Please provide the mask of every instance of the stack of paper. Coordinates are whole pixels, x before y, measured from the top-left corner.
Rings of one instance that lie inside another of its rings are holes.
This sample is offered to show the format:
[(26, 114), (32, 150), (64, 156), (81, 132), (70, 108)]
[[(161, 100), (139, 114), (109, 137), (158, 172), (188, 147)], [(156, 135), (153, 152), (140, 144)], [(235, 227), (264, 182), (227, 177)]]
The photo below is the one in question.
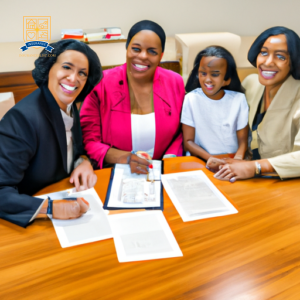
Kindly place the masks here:
[(202, 171), (192, 171), (190, 172), (186, 172), (162, 175), (162, 182), (165, 189), (184, 222), (189, 221), (232, 214), (239, 212), (235, 208), (214, 185)]
[(110, 40), (115, 40), (124, 38), (124, 37), (121, 33), (121, 28), (117, 27), (105, 27), (107, 28), (102, 28), (94, 30), (85, 30), (86, 34), (87, 41), (89, 42), (93, 41)]
[(82, 29), (62, 29), (61, 32), (61, 39), (75, 39), (81, 41), (85, 41), (84, 37), (84, 33)]
[(162, 212), (160, 211), (146, 211), (144, 212), (136, 212), (124, 214), (112, 215), (108, 217), (110, 222), (114, 238), (115, 245), (119, 262), (125, 262), (146, 260), (166, 258), (183, 256), (181, 251), (167, 222)]

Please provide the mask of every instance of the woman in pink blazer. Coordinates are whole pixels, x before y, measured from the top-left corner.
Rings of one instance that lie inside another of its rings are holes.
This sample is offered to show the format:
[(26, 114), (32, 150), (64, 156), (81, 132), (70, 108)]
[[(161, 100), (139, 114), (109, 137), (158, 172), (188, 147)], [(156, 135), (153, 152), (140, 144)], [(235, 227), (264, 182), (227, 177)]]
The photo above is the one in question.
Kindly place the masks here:
[(81, 123), (85, 148), (90, 158), (97, 162), (98, 168), (103, 168), (105, 164), (124, 163), (130, 163), (131, 171), (137, 173), (146, 173), (148, 162), (134, 154), (138, 149), (147, 152), (155, 159), (160, 159), (169, 154), (181, 156), (183, 151), (182, 142), (182, 136), (180, 124), (180, 114), (185, 93), (183, 80), (177, 73), (158, 67), (163, 54), (165, 43), (165, 33), (159, 25), (151, 21), (140, 21), (131, 28), (126, 45), (127, 49), (126, 64), (103, 72), (104, 76), (100, 83), (95, 87), (85, 100), (81, 110)]

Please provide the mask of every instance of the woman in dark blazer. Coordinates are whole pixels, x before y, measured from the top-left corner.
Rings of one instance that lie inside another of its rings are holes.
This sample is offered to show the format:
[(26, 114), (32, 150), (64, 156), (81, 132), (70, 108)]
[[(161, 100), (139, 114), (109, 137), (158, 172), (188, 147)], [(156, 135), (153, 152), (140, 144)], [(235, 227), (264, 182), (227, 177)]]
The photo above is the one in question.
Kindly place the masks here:
[(60, 200), (53, 203), (31, 196), (41, 189), (70, 175), (70, 181), (78, 189), (81, 183), (86, 188), (92, 188), (96, 182), (97, 178), (89, 161), (84, 155), (78, 111), (75, 102), (82, 101), (100, 80), (102, 75), (101, 65), (96, 53), (83, 43), (72, 40), (64, 40), (51, 45), (54, 49), (50, 55), (44, 49), (35, 63), (35, 68), (32, 73), (39, 88), (16, 104), (3, 118), (0, 123), (0, 217), (25, 228), (37, 216), (46, 216), (47, 208), (53, 209), (53, 217), (61, 219), (77, 218), (88, 209), (88, 203), (79, 199), (72, 201)]

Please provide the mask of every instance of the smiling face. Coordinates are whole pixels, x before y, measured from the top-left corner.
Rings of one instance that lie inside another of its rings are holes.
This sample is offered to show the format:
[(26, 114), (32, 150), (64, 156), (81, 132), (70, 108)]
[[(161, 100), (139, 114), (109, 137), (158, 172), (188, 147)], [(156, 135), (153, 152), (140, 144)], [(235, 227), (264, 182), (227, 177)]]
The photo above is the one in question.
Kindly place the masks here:
[(152, 31), (148, 30), (143, 30), (134, 35), (129, 44), (127, 50), (126, 58), (127, 64), (127, 74), (130, 74), (131, 77), (138, 80), (152, 80), (157, 66), (158, 66), (162, 57), (162, 48), (161, 41), (157, 34)]
[(80, 93), (84, 87), (88, 77), (89, 67), (89, 63), (87, 57), (83, 53), (73, 50), (67, 50), (59, 55), (56, 61), (50, 69), (49, 74), (48, 87), (53, 96), (58, 104), (60, 108), (66, 112), (67, 106), (73, 102), (77, 97)]
[(224, 80), (227, 70), (227, 61), (223, 58), (219, 58), (214, 56), (206, 57), (204, 55), (200, 61), (199, 70), (198, 68), (199, 82), (201, 87), (203, 91), (207, 97), (213, 100), (220, 100), (224, 95), (224, 90), (221, 89), (222, 87), (230, 84), (231, 79)]
[(263, 45), (260, 53), (258, 54), (256, 62), (259, 73), (259, 80), (262, 85), (267, 86), (274, 87), (282, 84), (286, 80), (290, 73), (290, 57), (288, 51), (286, 36), (283, 34), (281, 34), (276, 36), (272, 36), (267, 39)]

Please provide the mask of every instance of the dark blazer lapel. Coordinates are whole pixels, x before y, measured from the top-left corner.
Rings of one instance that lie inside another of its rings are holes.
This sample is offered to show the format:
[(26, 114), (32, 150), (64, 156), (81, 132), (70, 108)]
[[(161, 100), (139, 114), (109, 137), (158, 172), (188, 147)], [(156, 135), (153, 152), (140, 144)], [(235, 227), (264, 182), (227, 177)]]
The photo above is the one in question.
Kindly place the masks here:
[(80, 123), (80, 120), (78, 110), (76, 105), (74, 101), (72, 107), (73, 119), (74, 121), (72, 129), (71, 128), (72, 133), (73, 145), (73, 160), (76, 161), (79, 157), (80, 155), (84, 155), (85, 153), (83, 145), (82, 134)]
[[(63, 166), (65, 171), (67, 172), (67, 155), (66, 134), (65, 127), (61, 114), (60, 109), (56, 101), (46, 85), (42, 86), (41, 87), (43, 97), (46, 100), (43, 103), (42, 107), (46, 116), (50, 122), (53, 128), (57, 138), (60, 148), (61, 153), (63, 160)], [(48, 133), (44, 133), (42, 134), (46, 134)]]
[[(259, 103), (260, 104), (264, 91), (264, 86), (262, 86), (258, 81), (254, 94), (253, 92), (252, 100), (249, 111), (249, 125), (251, 129), (253, 124), (253, 123), (258, 107)], [(247, 89), (246, 91), (246, 98), (247, 96)]]

